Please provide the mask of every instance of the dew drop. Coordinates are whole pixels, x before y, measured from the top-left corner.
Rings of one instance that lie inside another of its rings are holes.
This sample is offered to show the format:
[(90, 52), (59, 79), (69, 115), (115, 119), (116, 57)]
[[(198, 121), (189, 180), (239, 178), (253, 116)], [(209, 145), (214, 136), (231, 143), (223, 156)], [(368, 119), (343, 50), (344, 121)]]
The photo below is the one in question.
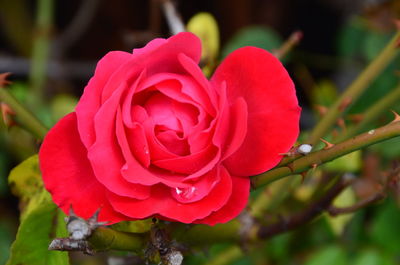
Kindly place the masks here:
[(148, 148), (144, 147), (143, 148), (144, 152), (147, 156), (149, 153), (149, 152)]
[(181, 198), (186, 200), (190, 200), (191, 199), (196, 195), (197, 191), (196, 187), (194, 186), (190, 186), (192, 187), (184, 188), (180, 188), (176, 187), (175, 190), (176, 194)]

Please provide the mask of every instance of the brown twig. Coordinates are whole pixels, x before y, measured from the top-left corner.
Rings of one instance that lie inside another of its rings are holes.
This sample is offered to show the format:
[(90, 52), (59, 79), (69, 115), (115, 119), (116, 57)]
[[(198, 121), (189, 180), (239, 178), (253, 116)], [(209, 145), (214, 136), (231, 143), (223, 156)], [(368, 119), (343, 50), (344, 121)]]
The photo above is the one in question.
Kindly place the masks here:
[(332, 202), (347, 186), (351, 184), (352, 180), (345, 176), (343, 176), (319, 199), (313, 203), (306, 209), (292, 216), (283, 219), (271, 225), (264, 226), (260, 227), (257, 234), (259, 239), (265, 239), (284, 232), (292, 230), (311, 221), (322, 213), (329, 208)]
[(348, 207), (336, 207), (332, 205), (327, 209), (327, 212), (332, 216), (336, 216), (341, 214), (345, 214), (352, 213), (358, 210), (367, 206), (383, 199), (387, 196), (386, 192), (382, 191), (377, 193), (376, 193), (362, 200), (361, 200), (353, 205)]

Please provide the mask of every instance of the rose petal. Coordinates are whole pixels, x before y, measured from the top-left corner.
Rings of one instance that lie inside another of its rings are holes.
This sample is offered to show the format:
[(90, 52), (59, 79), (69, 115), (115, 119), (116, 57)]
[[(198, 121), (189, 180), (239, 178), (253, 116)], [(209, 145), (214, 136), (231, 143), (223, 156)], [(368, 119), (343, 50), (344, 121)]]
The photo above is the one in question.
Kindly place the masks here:
[(202, 219), (211, 214), (211, 212), (219, 210), (226, 204), (232, 193), (232, 181), (227, 171), (216, 168), (208, 174), (220, 174), (221, 181), (217, 184), (211, 192), (201, 200), (192, 203), (184, 204), (178, 202), (170, 195), (170, 189), (162, 185), (155, 185), (151, 195), (147, 200), (137, 200), (126, 197), (119, 196), (113, 193), (108, 192), (107, 195), (110, 202), (114, 209), (135, 219), (141, 219), (150, 217), (156, 215), (181, 222), (186, 223), (191, 223), (197, 219)]
[(87, 158), (87, 152), (78, 134), (76, 114), (73, 112), (61, 119), (49, 132), (44, 140), (39, 153), (40, 163), (40, 167), (46, 189), (52, 194), (53, 200), (67, 215), (71, 206), (77, 215), (86, 219), (92, 216), (94, 212), (100, 208), (99, 221), (107, 221), (113, 223), (129, 219), (130, 218), (114, 211), (107, 199), (103, 185), (98, 182), (94, 175), (90, 164)]
[[(103, 184), (108, 189), (118, 194), (128, 196), (135, 197), (139, 199), (144, 199), (150, 196), (150, 187), (127, 182), (122, 176), (120, 171), (125, 162), (123, 158), (121, 148), (118, 144), (117, 138), (115, 133), (116, 129), (116, 116), (119, 105), (121, 95), (126, 89), (126, 83), (122, 83), (118, 89), (113, 94), (103, 105), (95, 117), (96, 142), (88, 149), (88, 157), (92, 165), (95, 175), (99, 182)], [(125, 145), (123, 148), (127, 148)]]
[(296, 141), (299, 131), (299, 122), (300, 112), (293, 83), (285, 69), (275, 57), (264, 50), (253, 47), (244, 47), (233, 52), (225, 59), (217, 69), (212, 79), (213, 86), (220, 87), (226, 82), (228, 101), (234, 103), (236, 99), (242, 97), (248, 105), (247, 135), (241, 147), (223, 162), (231, 174), (239, 176), (247, 176), (261, 173), (275, 166), (282, 158), (280, 154), (288, 151)]
[(200, 220), (197, 220), (193, 223), (202, 224), (214, 225), (218, 223), (225, 223), (231, 220), (236, 217), (240, 214), (247, 204), (250, 191), (250, 179), (245, 177), (241, 177), (231, 176), (232, 180), (232, 194), (227, 203), (219, 210)]
[(120, 51), (113, 51), (106, 54), (97, 64), (94, 76), (90, 80), (88, 84), (85, 88), (82, 96), (76, 107), (76, 113), (78, 121), (78, 127), (82, 141), (87, 148), (91, 146), (95, 141), (94, 124), (94, 117), (101, 105), (101, 94), (103, 89), (111, 75), (127, 61), (133, 56), (129, 53)]

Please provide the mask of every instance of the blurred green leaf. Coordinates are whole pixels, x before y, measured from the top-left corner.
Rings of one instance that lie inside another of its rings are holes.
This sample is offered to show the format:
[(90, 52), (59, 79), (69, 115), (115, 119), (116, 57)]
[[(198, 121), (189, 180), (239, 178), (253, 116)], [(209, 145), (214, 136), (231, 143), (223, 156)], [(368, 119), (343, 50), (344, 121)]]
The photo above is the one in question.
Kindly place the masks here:
[(59, 94), (61, 95), (57, 95), (52, 101), (51, 104), (51, 108), (52, 120), (57, 121), (63, 117), (67, 114), (74, 111), (74, 109), (78, 102), (77, 98), (71, 95), (67, 94)]
[(67, 265), (69, 264), (67, 252), (54, 251), (49, 251), (48, 247), (52, 239), (56, 237), (63, 237), (67, 236), (65, 229), (65, 225), (62, 213), (52, 201), (48, 192), (43, 190), (41, 194), (36, 196), (30, 201), (29, 206), (30, 210), (25, 215), (21, 222), (20, 226), (18, 230), (16, 239), (12, 245), (10, 257), (6, 265)]
[(21, 214), (21, 223), (18, 229), (16, 239), (12, 245), (11, 252), (7, 265), (53, 265), (65, 265), (69, 264), (67, 252), (48, 251), (48, 246), (52, 239), (56, 237), (63, 237), (67, 236), (66, 226), (63, 220), (64, 215), (52, 201), (50, 194), (44, 189), (40, 173), (38, 162), (38, 156), (34, 155), (21, 163), (11, 171), (9, 178), (9, 182), (12, 187), (12, 191), (24, 202), (25, 206)]
[(272, 238), (271, 240), (267, 241), (265, 245), (265, 249), (268, 254), (268, 258), (269, 257), (274, 260), (279, 260), (283, 261), (288, 259), (290, 255), (290, 250), (289, 246), (291, 238), (292, 238), (290, 233), (285, 233)]
[(305, 264), (306, 265), (347, 265), (347, 259), (346, 252), (341, 248), (335, 245), (331, 246), (325, 247), (314, 253), (312, 255)]
[[(349, 222), (352, 218), (354, 214), (350, 213), (351, 214), (342, 214), (334, 217), (327, 215), (328, 222), (329, 222), (332, 228), (332, 229), (336, 235), (340, 235), (343, 233), (344, 229)], [(338, 197), (336, 197), (333, 203), (334, 206), (339, 207), (347, 207), (353, 205), (356, 201), (356, 196), (354, 191), (351, 187), (347, 187)]]
[(356, 151), (336, 159), (324, 165), (324, 169), (331, 172), (355, 172), (359, 171), (362, 165), (362, 152), (360, 151)]
[(365, 250), (357, 255), (353, 263), (351, 264), (356, 265), (395, 265), (394, 260), (392, 261), (386, 256), (384, 256), (380, 253), (378, 251), (371, 249), (367, 249), (369, 250)]
[(400, 147), (399, 149), (400, 143), (400, 137), (396, 137), (382, 142), (377, 144), (370, 147), (369, 148), (375, 152), (377, 152), (381, 154), (384, 158), (389, 159), (396, 159), (400, 157)]
[(370, 237), (372, 241), (383, 248), (386, 251), (390, 253), (397, 254), (399, 253), (400, 239), (400, 210), (398, 205), (392, 199), (388, 199), (384, 204), (380, 206), (377, 210), (376, 216), (372, 224)]
[(21, 163), (10, 172), (8, 180), (11, 189), (14, 195), (18, 196), (22, 201), (26, 203), (36, 195), (43, 191), (43, 184), (39, 167), (38, 155), (33, 155)]
[(312, 99), (311, 99), (313, 104), (315, 105), (319, 105), (327, 107), (331, 106), (334, 103), (338, 96), (337, 93), (337, 89), (333, 83), (334, 82), (332, 82), (328, 80), (324, 80), (320, 82), (319, 81), (318, 85), (313, 88), (312, 91), (311, 95)]
[(218, 55), (220, 46), (220, 42), (219, 31), (217, 22), (213, 16), (209, 13), (201, 12), (192, 17), (189, 21), (187, 25), (187, 30), (195, 34), (200, 38), (202, 45), (202, 54), (201, 58), (206, 64), (203, 68), (204, 73), (208, 76), (210, 75), (213, 69), (216, 59)]
[(242, 29), (234, 35), (232, 39), (228, 41), (228, 43), (222, 48), (221, 55), (223, 59), (229, 54), (235, 50), (241, 47), (248, 46), (253, 46), (261, 48), (266, 50), (271, 51), (280, 47), (283, 41), (281, 37), (273, 30), (267, 27), (257, 26), (249, 26)]
[(9, 256), (9, 249), (11, 244), (14, 239), (14, 234), (13, 234), (10, 222), (6, 222), (9, 220), (4, 220), (4, 215), (1, 221), (0, 219), (0, 264), (5, 264)]

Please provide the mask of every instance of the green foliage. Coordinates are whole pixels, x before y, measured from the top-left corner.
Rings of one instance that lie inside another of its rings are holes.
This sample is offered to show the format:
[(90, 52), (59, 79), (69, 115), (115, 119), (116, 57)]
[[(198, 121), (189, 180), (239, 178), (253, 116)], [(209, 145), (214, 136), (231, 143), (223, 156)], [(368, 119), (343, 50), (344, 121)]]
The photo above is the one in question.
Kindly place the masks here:
[(283, 41), (279, 35), (275, 31), (270, 28), (259, 26), (249, 26), (242, 29), (234, 35), (232, 39), (224, 46), (221, 52), (221, 57), (224, 58), (229, 54), (235, 50), (241, 47), (248, 46), (253, 46), (261, 48), (266, 50), (271, 51), (280, 47)]
[(362, 152), (360, 151), (356, 151), (336, 159), (331, 162), (327, 163), (324, 165), (324, 169), (331, 172), (339, 172), (343, 173), (350, 172), (355, 172), (359, 171), (362, 165)]
[(62, 213), (52, 201), (49, 193), (44, 189), (41, 181), (37, 155), (29, 158), (13, 169), (9, 177), (9, 181), (12, 186), (12, 191), (20, 198), (24, 205), (21, 215), (21, 222), (17, 234), (16, 239), (12, 245), (9, 259), (6, 265), (65, 265), (69, 264), (68, 258), (68, 254), (64, 252), (49, 251), (48, 246), (52, 239), (56, 237), (63, 237), (67, 236), (66, 226), (63, 220), (64, 215)]
[(399, 251), (400, 241), (400, 212), (397, 204), (392, 200), (388, 200), (386, 204), (382, 205), (378, 210), (375, 218), (371, 228), (371, 232), (370, 236), (372, 241), (383, 249), (385, 252), (398, 255)]
[(52, 101), (51, 104), (51, 108), (52, 120), (57, 121), (63, 117), (67, 114), (73, 111), (78, 101), (76, 97), (66, 94), (59, 94), (61, 95), (57, 95)]
[(306, 265), (347, 265), (347, 259), (346, 252), (341, 248), (335, 245), (331, 245), (333, 246), (329, 246), (325, 247), (314, 253), (312, 255), (305, 264)]
[(38, 163), (38, 155), (33, 155), (21, 163), (10, 172), (8, 180), (11, 189), (14, 194), (19, 197), (22, 201), (26, 203), (34, 197), (43, 190), (43, 183), (42, 181)]

